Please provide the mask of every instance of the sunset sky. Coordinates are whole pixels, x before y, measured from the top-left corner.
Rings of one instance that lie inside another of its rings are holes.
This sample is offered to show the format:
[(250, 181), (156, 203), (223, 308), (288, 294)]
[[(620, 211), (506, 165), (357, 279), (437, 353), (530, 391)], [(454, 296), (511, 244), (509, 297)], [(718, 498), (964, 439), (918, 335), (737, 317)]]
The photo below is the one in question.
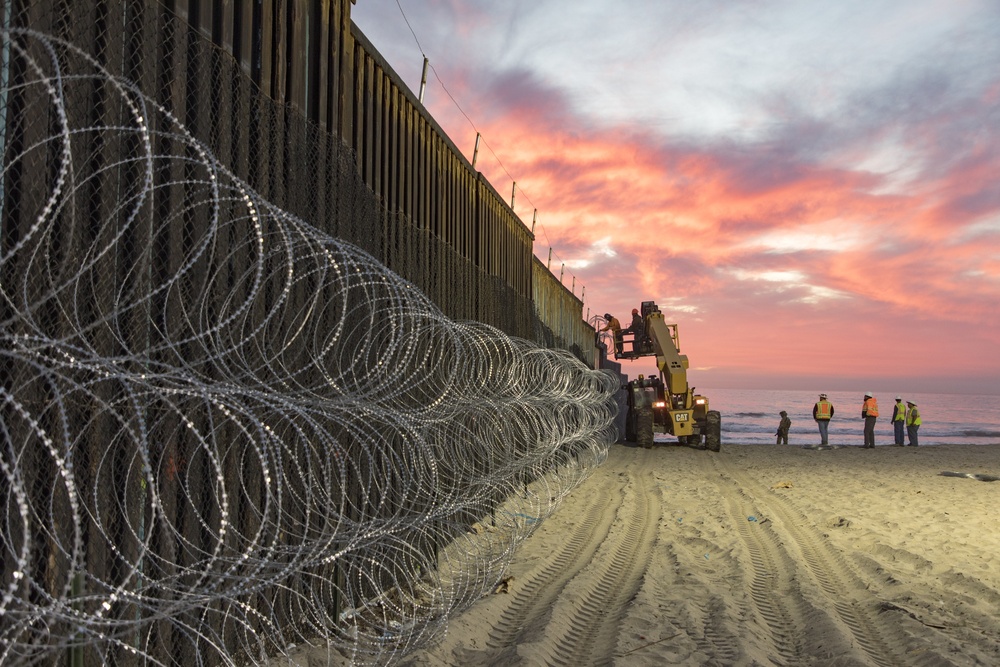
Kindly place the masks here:
[[(553, 248), (552, 271), (579, 294), (585, 285), (584, 316), (611, 312), (627, 325), (631, 308), (652, 299), (680, 330), (681, 351), (691, 359), (691, 381), (701, 387), (1000, 393), (1000, 3), (995, 0), (816, 1), (666, 0), (357, 0), (352, 18), (413, 92), (419, 91), (423, 54), (431, 63), (424, 102), (430, 113), (471, 161), (477, 130), (483, 138), (477, 165), (504, 197), (516, 182), (515, 210), (528, 226), (537, 208), (535, 254), (545, 261)], [(631, 375), (655, 368), (649, 360), (624, 365)]]

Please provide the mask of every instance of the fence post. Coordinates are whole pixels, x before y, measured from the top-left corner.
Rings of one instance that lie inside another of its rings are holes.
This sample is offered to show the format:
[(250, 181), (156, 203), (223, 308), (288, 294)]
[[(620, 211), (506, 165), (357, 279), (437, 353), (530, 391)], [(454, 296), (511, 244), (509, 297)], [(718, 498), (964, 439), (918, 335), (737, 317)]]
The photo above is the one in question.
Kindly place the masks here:
[(424, 94), (426, 86), (428, 63), (428, 58), (425, 56), (423, 60), (423, 64), (421, 81), (418, 98), (418, 100), (422, 105), (424, 98)]

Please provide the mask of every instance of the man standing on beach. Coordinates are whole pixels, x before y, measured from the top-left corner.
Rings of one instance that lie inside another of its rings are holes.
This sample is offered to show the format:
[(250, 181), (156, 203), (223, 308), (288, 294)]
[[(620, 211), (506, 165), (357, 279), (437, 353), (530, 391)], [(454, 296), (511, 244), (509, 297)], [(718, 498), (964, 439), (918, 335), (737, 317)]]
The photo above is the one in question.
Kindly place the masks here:
[(907, 432), (910, 446), (918, 446), (918, 430), (921, 423), (920, 413), (917, 405), (911, 401), (907, 401), (908, 408), (906, 418)]
[(892, 420), (894, 431), (894, 446), (904, 446), (904, 425), (906, 417), (906, 407), (903, 403), (901, 396), (896, 396)]
[(781, 444), (788, 445), (788, 433), (791, 425), (791, 421), (786, 412), (783, 410), (779, 413), (781, 418), (776, 433), (777, 438), (775, 443), (779, 445)]
[(827, 396), (824, 392), (819, 395), (819, 401), (814, 405), (813, 412), (813, 416), (817, 423), (821, 439), (821, 445), (828, 445), (828, 430), (829, 422), (832, 418), (834, 414), (834, 406), (827, 400)]
[(879, 413), (876, 399), (873, 396), (872, 392), (865, 392), (862, 410), (862, 417), (865, 421), (864, 430), (864, 448), (875, 448), (875, 439), (874, 430), (876, 421)]

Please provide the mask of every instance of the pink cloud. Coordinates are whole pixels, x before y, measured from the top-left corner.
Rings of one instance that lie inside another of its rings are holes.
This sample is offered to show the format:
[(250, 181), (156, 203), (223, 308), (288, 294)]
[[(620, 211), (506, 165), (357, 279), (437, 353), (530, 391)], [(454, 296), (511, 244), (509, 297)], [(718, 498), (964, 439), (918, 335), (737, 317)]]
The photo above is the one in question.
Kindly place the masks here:
[[(948, 373), (1000, 373), (1000, 325), (994, 304), (1000, 299), (1000, 268), (996, 260), (1000, 203), (995, 174), (1000, 173), (1000, 141), (994, 128), (982, 125), (982, 113), (1000, 97), (1000, 84), (991, 85), (979, 98), (931, 109), (870, 106), (841, 127), (795, 118), (795, 108), (784, 109), (785, 125), (756, 144), (674, 137), (636, 127), (604, 127), (575, 114), (570, 100), (526, 71), (468, 73), (458, 63), (447, 74), (449, 92), (471, 103), (460, 112), (440, 91), (431, 103), (432, 113), (470, 159), (477, 129), (484, 135), (477, 166), (505, 198), (517, 180), (516, 210), (528, 226), (537, 207), (536, 254), (545, 261), (550, 247), (554, 248), (553, 271), (568, 263), (565, 283), (587, 288), (584, 312), (626, 314), (641, 300), (656, 300), (681, 326), (684, 349), (712, 382), (741, 376), (830, 377), (909, 375), (933, 378), (942, 373), (914, 360), (947, 357)], [(907, 177), (861, 168), (875, 146), (883, 149), (900, 132)]]
[[(995, 325), (996, 282), (972, 281), (972, 291), (955, 282), (963, 267), (977, 264), (996, 275), (996, 262), (981, 262), (982, 251), (974, 244), (945, 242), (955, 234), (953, 210), (965, 192), (978, 193), (987, 165), (979, 165), (905, 195), (872, 194), (881, 179), (873, 174), (809, 165), (789, 165), (747, 180), (753, 164), (734, 168), (721, 154), (685, 146), (654, 149), (640, 138), (620, 132), (594, 132), (585, 136), (539, 132), (515, 114), (485, 128), (515, 141), (504, 153), (505, 167), (526, 178), (549, 240), (562, 255), (582, 253), (593, 240), (608, 237), (617, 255), (614, 264), (597, 262), (596, 269), (575, 269), (599, 312), (626, 313), (642, 299), (676, 298), (697, 312), (676, 312), (677, 321), (686, 320), (693, 362), (749, 373), (756, 369), (783, 375), (807, 372), (834, 376), (852, 372), (854, 363), (866, 373), (927, 372), (907, 361), (949, 347), (956, 331), (967, 325)], [(809, 229), (834, 231), (849, 223), (858, 229), (859, 247), (806, 249), (781, 254), (753, 248), (754, 238)], [(837, 292), (840, 296), (825, 306), (795, 305), (811, 291), (806, 286), (741, 283), (725, 272), (736, 267), (751, 271), (784, 270), (802, 272), (803, 283)], [(960, 358), (957, 364), (971, 371), (982, 363)], [(941, 190), (954, 198), (947, 203), (937, 203)], [(1000, 206), (987, 198), (984, 208), (996, 212)], [(984, 341), (999, 342), (994, 333)], [(983, 341), (972, 348), (983, 351)]]

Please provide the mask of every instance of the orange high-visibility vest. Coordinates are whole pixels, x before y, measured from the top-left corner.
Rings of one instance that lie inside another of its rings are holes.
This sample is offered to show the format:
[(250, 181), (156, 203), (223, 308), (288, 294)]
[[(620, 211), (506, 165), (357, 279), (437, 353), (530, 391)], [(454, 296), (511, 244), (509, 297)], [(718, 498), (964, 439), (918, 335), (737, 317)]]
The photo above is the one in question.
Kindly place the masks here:
[(832, 404), (826, 400), (820, 400), (816, 405), (817, 408), (815, 418), (818, 420), (831, 420), (831, 412)]
[(879, 415), (877, 403), (876, 399), (874, 397), (870, 397), (864, 401), (863, 410), (864, 408), (866, 416), (871, 417), (878, 417)]

